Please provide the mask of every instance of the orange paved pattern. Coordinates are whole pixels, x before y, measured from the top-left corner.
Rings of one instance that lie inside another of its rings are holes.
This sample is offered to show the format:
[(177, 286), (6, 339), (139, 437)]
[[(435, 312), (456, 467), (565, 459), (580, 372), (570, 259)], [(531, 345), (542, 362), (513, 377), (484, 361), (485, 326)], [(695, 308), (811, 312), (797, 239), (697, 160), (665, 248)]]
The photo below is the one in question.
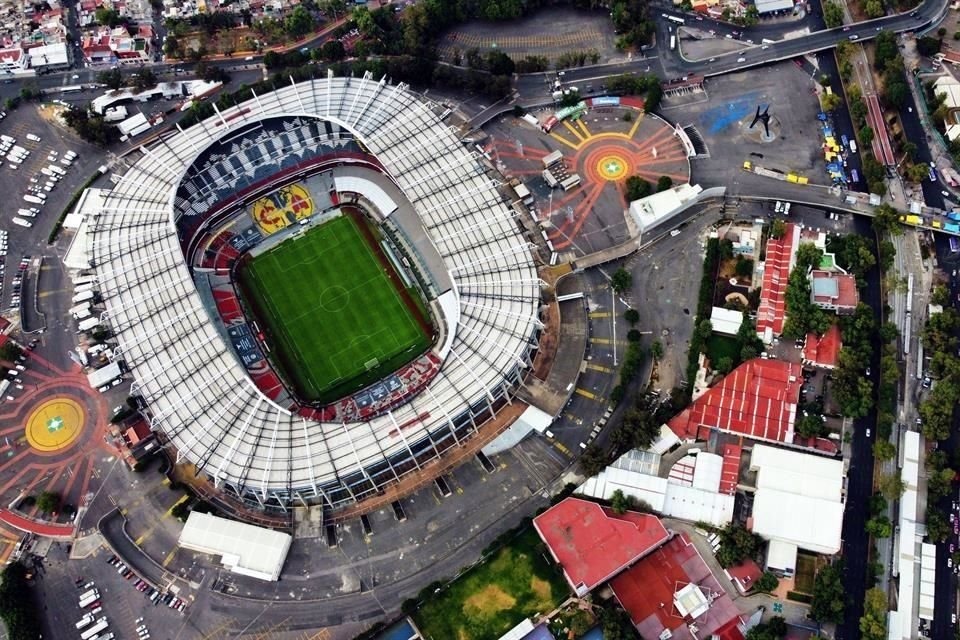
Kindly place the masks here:
[[(96, 460), (106, 453), (115, 454), (116, 450), (104, 441), (109, 410), (104, 396), (88, 386), (86, 377), (77, 365), (67, 371), (52, 364), (36, 352), (29, 355), (26, 369), (18, 380), (23, 390), (9, 390), (14, 400), (4, 400), (0, 407), (0, 504), (7, 505), (19, 494), (36, 495), (43, 491), (52, 491), (62, 495), (62, 503), (79, 506), (90, 489)], [(32, 518), (39, 516), (35, 507), (24, 507), (22, 514)]]
[[(595, 205), (606, 190), (613, 191), (624, 209), (629, 205), (623, 193), (623, 184), (629, 176), (638, 176), (655, 186), (660, 176), (669, 176), (675, 185), (687, 182), (690, 176), (689, 164), (683, 144), (676, 138), (673, 128), (659, 119), (638, 114), (632, 123), (620, 122), (620, 126), (628, 131), (593, 133), (590, 129), (595, 126), (581, 120), (574, 123), (566, 122), (557, 125), (544, 139), (561, 143), (551, 146), (563, 152), (565, 163), (571, 173), (580, 174), (582, 186), (569, 192), (555, 191), (551, 218), (555, 228), (547, 234), (556, 251), (569, 249), (593, 213)], [(542, 169), (542, 158), (552, 150), (525, 146), (519, 151), (514, 141), (495, 139), (485, 149), (506, 166), (505, 174), (526, 180), (536, 180)], [(541, 212), (548, 206), (544, 201)]]

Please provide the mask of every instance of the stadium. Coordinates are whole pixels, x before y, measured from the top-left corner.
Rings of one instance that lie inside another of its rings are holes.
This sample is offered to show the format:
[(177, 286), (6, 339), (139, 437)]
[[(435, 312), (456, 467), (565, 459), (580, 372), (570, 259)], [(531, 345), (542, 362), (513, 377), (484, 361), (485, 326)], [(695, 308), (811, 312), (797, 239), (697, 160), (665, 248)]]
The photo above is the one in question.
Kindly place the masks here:
[(532, 249), (514, 212), (498, 191), (499, 182), (439, 119), (435, 109), (399, 83), (330, 76), (257, 95), (186, 130), (180, 129), (137, 151), (91, 223), (89, 246), (109, 324), (152, 425), (180, 462), (191, 464), (225, 494), (266, 512), (287, 511), (292, 504), (316, 504), (333, 511), (351, 506), (415, 474), (426, 476), (474, 442), (488, 441), (508, 425), (501, 417), (534, 360), (543, 326), (540, 320), (541, 289)]

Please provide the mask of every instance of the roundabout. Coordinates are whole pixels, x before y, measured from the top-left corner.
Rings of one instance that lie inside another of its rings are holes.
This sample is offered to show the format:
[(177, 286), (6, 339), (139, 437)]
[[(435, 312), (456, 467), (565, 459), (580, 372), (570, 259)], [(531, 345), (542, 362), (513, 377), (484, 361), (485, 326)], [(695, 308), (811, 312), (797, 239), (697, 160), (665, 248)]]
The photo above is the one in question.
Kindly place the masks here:
[(50, 453), (66, 449), (76, 441), (83, 429), (86, 411), (79, 402), (67, 396), (60, 396), (41, 402), (30, 414), (25, 425), (25, 436), (31, 448), (39, 452)]

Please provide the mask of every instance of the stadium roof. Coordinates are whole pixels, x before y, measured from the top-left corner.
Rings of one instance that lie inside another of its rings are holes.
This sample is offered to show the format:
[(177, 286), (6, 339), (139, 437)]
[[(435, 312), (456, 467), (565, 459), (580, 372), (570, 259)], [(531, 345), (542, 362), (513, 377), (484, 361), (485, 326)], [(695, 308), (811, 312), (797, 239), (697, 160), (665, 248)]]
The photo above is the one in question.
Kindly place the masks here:
[[(407, 86), (374, 81), (367, 74), (362, 78), (328, 78), (295, 84), (250, 99), (184, 131), (175, 132), (127, 159), (132, 163), (113, 188), (91, 227), (91, 250), (109, 324), (152, 415), (152, 428), (163, 432), (183, 459), (193, 463), (218, 486), (232, 491), (251, 505), (284, 506), (300, 498), (340, 507), (371, 495), (476, 436), (479, 425), (499, 410), (530, 363), (530, 350), (535, 349), (541, 286), (528, 243), (482, 164)], [(178, 190), (196, 158), (234, 132), (227, 170), (204, 174), (202, 185), (191, 184), (190, 215), (198, 216), (221, 201), (216, 191), (275, 174), (278, 166), (302, 161), (342, 163), (352, 161), (330, 153), (330, 130), (347, 131), (371, 153), (406, 196), (455, 287), (437, 299), (445, 314), (441, 369), (422, 392), (403, 405), (366, 422), (324, 423), (306, 419), (268, 399), (250, 378), (199, 294), (184, 260), (176, 214), (186, 215)], [(283, 124), (269, 136), (273, 146), (247, 143), (244, 133), (279, 121)]]
[(768, 540), (773, 540), (819, 553), (833, 554), (840, 550), (843, 509), (842, 500), (844, 473), (842, 460), (757, 444), (752, 450), (750, 467), (757, 475), (753, 509), (753, 532)]
[(589, 501), (573, 498), (567, 498), (534, 519), (534, 526), (555, 559), (563, 568), (564, 575), (573, 590), (581, 597), (669, 539), (669, 534), (657, 517), (629, 511), (619, 516), (610, 509)]
[(214, 516), (192, 510), (177, 542), (181, 547), (205, 553), (221, 556), (223, 565), (235, 573), (270, 581), (278, 580), (293, 538), (286, 533)]
[(647, 639), (668, 637), (672, 640), (695, 640), (699, 638), (709, 638), (732, 622), (735, 626), (740, 624), (740, 612), (686, 534), (680, 533), (613, 580), (611, 586), (617, 599), (630, 616), (641, 637)]
[(704, 439), (710, 429), (739, 434), (758, 440), (793, 443), (793, 428), (802, 380), (800, 365), (776, 360), (768, 360), (757, 358), (740, 365), (670, 421), (667, 425), (682, 439)]

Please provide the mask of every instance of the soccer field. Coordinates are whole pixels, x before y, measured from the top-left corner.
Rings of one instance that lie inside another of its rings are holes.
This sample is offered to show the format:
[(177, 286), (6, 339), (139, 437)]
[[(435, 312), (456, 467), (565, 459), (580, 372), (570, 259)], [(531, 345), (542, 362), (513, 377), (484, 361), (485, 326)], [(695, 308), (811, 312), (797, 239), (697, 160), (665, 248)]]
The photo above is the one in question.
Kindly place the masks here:
[(242, 291), (253, 307), (273, 351), (273, 359), (304, 400), (328, 402), (372, 383), (416, 357), (428, 346), (430, 338), (403, 297), (402, 282), (389, 265), (385, 267), (363, 235), (356, 221), (345, 214), (286, 241), (249, 262), (238, 276)]

